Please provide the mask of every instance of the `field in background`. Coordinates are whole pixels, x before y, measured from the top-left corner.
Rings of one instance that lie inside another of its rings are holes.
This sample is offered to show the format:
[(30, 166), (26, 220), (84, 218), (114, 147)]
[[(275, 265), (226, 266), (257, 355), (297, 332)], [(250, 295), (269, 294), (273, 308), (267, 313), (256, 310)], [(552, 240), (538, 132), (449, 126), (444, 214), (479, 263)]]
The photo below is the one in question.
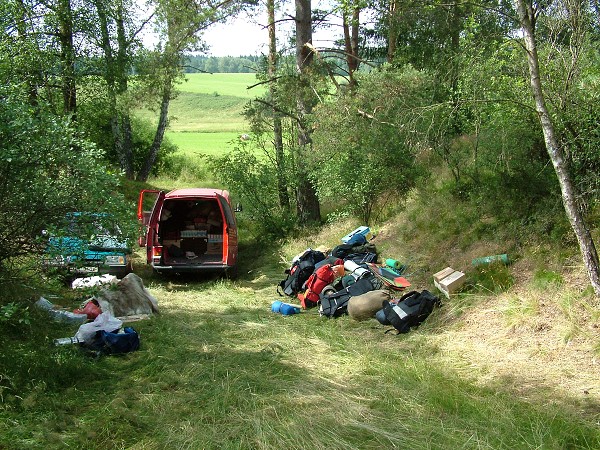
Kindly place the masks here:
[(240, 133), (234, 132), (176, 132), (170, 131), (166, 133), (166, 137), (179, 148), (180, 154), (192, 157), (198, 154), (204, 154), (218, 156), (231, 149), (234, 143), (238, 141)]
[[(257, 83), (255, 75), (246, 73), (229, 73), (225, 74), (187, 74), (187, 80), (177, 86), (180, 93), (170, 104), (169, 126), (165, 135), (185, 154), (192, 154), (196, 152), (208, 154), (218, 154), (232, 149), (231, 142), (249, 131), (249, 126), (242, 114), (245, 106), (248, 101), (265, 92), (265, 86), (259, 86), (250, 90), (246, 88)], [(146, 110), (138, 111), (138, 115), (155, 123), (157, 119), (157, 113)]]
[(255, 75), (251, 73), (222, 73), (214, 74), (196, 73), (194, 74), (186, 74), (186, 81), (179, 85), (178, 89), (182, 92), (206, 94), (214, 95), (215, 94), (242, 98), (247, 99), (251, 99), (262, 94), (265, 89), (264, 85), (257, 86), (249, 90), (248, 87), (254, 85), (258, 82)]

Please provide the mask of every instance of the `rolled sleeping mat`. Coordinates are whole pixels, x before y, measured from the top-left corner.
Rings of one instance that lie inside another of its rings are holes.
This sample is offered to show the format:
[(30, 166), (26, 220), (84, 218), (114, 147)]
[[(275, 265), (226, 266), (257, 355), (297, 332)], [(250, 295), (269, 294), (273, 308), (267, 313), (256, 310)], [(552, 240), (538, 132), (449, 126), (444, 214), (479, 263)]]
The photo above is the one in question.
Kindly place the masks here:
[(386, 259), (385, 262), (386, 266), (397, 270), (401, 268), (402, 265), (400, 261), (393, 259)]
[(344, 267), (345, 271), (353, 276), (357, 280), (370, 273), (369, 270), (362, 267), (355, 262), (351, 260), (346, 260), (344, 263)]

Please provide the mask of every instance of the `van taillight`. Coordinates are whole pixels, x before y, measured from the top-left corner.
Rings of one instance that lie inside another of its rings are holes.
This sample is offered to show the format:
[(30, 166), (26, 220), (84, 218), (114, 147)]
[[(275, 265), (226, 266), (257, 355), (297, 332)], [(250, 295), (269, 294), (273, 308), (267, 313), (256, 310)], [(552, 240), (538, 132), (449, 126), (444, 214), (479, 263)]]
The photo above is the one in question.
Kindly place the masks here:
[(160, 257), (162, 254), (163, 247), (161, 246), (154, 246), (153, 249), (153, 256), (156, 257)]

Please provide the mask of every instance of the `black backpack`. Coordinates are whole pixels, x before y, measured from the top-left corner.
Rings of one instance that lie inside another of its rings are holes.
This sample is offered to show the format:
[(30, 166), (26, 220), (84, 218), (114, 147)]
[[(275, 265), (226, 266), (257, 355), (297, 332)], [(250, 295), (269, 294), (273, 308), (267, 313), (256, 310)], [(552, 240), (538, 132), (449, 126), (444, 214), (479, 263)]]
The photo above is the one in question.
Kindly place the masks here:
[(287, 275), (286, 279), (282, 280), (279, 284), (277, 290), (280, 296), (283, 296), (279, 289), (280, 287), (286, 296), (294, 296), (302, 290), (303, 286), (315, 269), (315, 265), (319, 262), (325, 259), (325, 254), (320, 251), (309, 249), (305, 253), (294, 262), (290, 268), (284, 271)]
[(325, 295), (321, 298), (319, 312), (321, 316), (332, 317), (337, 317), (347, 313), (347, 305), (351, 297), (361, 295), (376, 289), (372, 281), (372, 275), (358, 279), (356, 282), (341, 290), (330, 294)]
[(375, 255), (375, 262), (376, 260), (377, 250), (375, 245), (367, 242), (368, 243), (353, 243), (341, 244), (333, 248), (330, 254), (335, 257), (345, 259), (351, 254), (374, 253)]
[(441, 300), (426, 290), (424, 290), (420, 293), (417, 291), (412, 291), (402, 296), (396, 304), (385, 301), (383, 303), (383, 309), (379, 311), (376, 315), (377, 320), (384, 325), (391, 325), (396, 329), (398, 333), (408, 333), (412, 327), (416, 327), (428, 317), (436, 306), (441, 306)]

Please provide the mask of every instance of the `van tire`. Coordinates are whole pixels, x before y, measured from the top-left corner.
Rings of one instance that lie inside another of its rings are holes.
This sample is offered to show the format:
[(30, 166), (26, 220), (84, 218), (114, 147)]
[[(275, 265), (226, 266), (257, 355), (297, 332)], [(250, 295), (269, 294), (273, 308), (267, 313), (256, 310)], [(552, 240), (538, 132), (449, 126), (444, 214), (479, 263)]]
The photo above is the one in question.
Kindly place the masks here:
[(237, 265), (226, 269), (225, 274), (226, 278), (233, 280), (237, 279), (238, 275), (238, 269)]

